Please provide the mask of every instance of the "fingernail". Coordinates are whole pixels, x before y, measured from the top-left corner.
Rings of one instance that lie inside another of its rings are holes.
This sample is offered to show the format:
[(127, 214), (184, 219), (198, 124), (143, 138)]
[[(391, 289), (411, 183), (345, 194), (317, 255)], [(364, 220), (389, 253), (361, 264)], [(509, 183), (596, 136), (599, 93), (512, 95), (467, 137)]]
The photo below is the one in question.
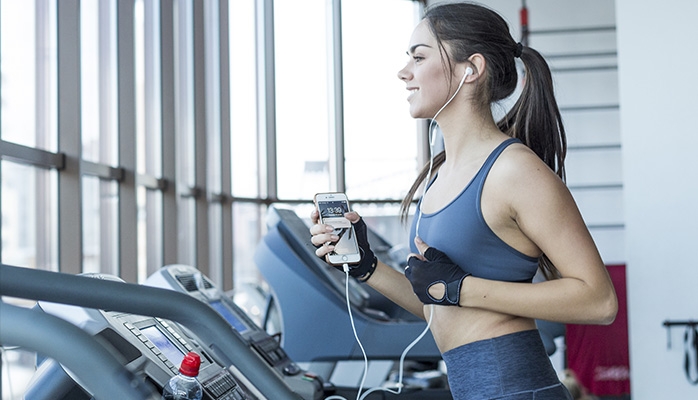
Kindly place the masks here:
[(334, 230), (334, 228), (330, 226), (326, 226), (325, 230), (327, 231), (325, 232), (333, 232)]
[(422, 239), (418, 236), (415, 237), (415, 242), (419, 243), (423, 243)]

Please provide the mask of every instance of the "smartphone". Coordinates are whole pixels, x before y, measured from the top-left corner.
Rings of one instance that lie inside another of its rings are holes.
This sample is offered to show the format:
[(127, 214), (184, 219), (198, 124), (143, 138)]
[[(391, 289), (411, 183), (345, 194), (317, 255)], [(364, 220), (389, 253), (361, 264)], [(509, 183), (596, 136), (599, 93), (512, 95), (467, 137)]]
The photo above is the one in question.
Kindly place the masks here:
[(321, 223), (329, 225), (334, 228), (334, 234), (340, 237), (338, 241), (334, 243), (335, 249), (325, 256), (327, 262), (334, 265), (353, 264), (360, 262), (361, 257), (354, 229), (351, 223), (343, 214), (350, 211), (348, 199), (344, 193), (319, 193), (315, 195), (314, 201), (319, 213)]

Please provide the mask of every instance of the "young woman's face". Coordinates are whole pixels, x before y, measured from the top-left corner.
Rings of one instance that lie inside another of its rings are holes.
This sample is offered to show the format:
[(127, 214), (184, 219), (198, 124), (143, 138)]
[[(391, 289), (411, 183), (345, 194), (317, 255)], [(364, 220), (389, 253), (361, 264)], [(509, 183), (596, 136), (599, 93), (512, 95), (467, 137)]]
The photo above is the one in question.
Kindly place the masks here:
[(407, 53), (410, 58), (405, 67), (398, 72), (398, 78), (405, 82), (409, 94), (407, 98), (410, 105), (410, 115), (414, 118), (433, 118), (436, 112), (444, 105), (450, 94), (449, 87), (449, 81), (446, 77), (442, 59), (436, 39), (431, 32), (425, 20), (416, 26), (411, 37)]

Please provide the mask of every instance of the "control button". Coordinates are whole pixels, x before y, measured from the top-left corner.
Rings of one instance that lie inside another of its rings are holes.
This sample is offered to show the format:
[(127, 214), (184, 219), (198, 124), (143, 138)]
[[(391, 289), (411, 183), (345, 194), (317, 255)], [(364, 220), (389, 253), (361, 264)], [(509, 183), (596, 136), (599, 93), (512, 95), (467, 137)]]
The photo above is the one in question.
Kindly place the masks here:
[(292, 376), (298, 374), (301, 370), (299, 366), (294, 363), (290, 363), (284, 367), (282, 371), (284, 374), (288, 376)]
[(343, 261), (347, 261), (348, 259), (349, 258), (345, 255), (343, 255), (342, 258)]

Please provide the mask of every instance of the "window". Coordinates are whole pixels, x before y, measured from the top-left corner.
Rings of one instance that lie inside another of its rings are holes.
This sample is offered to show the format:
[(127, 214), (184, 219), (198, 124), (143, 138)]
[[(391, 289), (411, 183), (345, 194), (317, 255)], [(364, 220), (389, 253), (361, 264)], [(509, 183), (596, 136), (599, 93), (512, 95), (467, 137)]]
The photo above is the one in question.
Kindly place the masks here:
[[(417, 122), (410, 117), (404, 83), (397, 78), (397, 73), (406, 63), (405, 51), (412, 31), (416, 23), (417, 3), (401, 0), (371, 1), (369, 13), (365, 2), (347, 1), (342, 2), (344, 99), (346, 191), (350, 199), (402, 199), (416, 177), (417, 166)], [(380, 29), (385, 23), (385, 15), (390, 15), (390, 29)]]

